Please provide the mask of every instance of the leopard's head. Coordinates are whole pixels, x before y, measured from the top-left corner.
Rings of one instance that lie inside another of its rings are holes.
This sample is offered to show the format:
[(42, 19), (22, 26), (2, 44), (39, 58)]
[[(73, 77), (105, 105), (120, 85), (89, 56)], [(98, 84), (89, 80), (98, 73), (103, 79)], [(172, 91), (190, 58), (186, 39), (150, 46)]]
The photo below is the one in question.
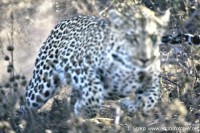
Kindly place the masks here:
[(166, 11), (164, 15), (160, 15), (155, 13), (155, 12), (144, 6), (138, 5), (133, 5), (135, 6), (128, 7), (124, 9), (120, 12), (115, 10), (110, 10), (108, 14), (111, 25), (113, 32), (117, 32), (117, 42), (121, 43), (122, 47), (124, 47), (131, 57), (131, 59), (134, 63), (134, 64), (139, 66), (139, 67), (148, 65), (150, 63), (156, 58), (159, 58), (159, 48), (160, 40), (168, 24), (170, 15), (170, 11), (168, 10)]

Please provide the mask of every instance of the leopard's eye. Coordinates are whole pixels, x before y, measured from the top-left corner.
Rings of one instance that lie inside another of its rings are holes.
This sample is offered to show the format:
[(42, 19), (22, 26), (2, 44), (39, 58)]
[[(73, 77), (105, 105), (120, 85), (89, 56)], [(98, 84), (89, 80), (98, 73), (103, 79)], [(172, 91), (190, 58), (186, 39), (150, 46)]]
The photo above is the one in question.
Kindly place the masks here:
[(153, 34), (151, 34), (150, 37), (153, 43), (156, 43), (157, 41), (157, 35)]
[(137, 36), (136, 38), (133, 34), (129, 33), (127, 33), (126, 32), (125, 37), (128, 41), (132, 43), (133, 42), (137, 42)]

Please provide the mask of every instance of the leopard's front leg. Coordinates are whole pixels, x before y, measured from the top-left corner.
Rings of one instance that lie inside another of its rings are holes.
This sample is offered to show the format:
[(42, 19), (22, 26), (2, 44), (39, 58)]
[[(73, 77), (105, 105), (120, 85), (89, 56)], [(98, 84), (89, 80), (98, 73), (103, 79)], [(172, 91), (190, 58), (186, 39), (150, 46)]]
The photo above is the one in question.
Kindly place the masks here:
[[(103, 101), (102, 90), (103, 92), (103, 86), (101, 82), (100, 78), (96, 72), (96, 70), (91, 69), (93, 68), (89, 68), (85, 71), (83, 71), (82, 78), (79, 79), (74, 77), (73, 79), (75, 84), (73, 88), (77, 90), (73, 92), (79, 91), (79, 97), (77, 97), (75, 102), (74, 109), (75, 114), (78, 116), (89, 118), (96, 116), (97, 112), (99, 111)], [(81, 81), (76, 81), (79, 80)]]
[(142, 105), (141, 108), (144, 114), (145, 113), (146, 113), (153, 109), (154, 109), (158, 102), (160, 97), (161, 92), (160, 87), (160, 80), (159, 75), (154, 75), (152, 78), (150, 85), (148, 86), (146, 90), (142, 93), (138, 93), (136, 94), (137, 96), (137, 100), (141, 100), (142, 101)]
[(138, 89), (135, 93), (135, 99), (132, 99), (128, 98), (121, 101), (121, 106), (125, 111), (128, 115), (132, 115), (139, 111), (142, 111), (142, 113), (146, 114), (146, 113), (155, 108), (156, 104), (157, 104), (160, 97), (161, 92), (160, 88), (160, 84), (159, 71), (155, 71), (157, 70), (150, 72), (152, 74), (148, 75), (144, 75), (146, 76), (144, 79), (144, 86)]

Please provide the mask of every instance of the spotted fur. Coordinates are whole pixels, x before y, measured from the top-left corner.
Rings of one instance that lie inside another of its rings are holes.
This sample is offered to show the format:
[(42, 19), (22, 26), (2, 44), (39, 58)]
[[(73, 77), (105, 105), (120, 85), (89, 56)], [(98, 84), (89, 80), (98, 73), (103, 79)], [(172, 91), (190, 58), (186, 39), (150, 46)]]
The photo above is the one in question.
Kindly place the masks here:
[[(156, 16), (154, 12), (143, 6), (134, 6), (125, 9), (120, 13), (114, 10), (109, 11), (108, 18), (102, 18), (87, 16), (78, 16), (69, 18), (57, 24), (41, 48), (37, 57), (33, 74), (33, 77), (30, 81), (26, 89), (26, 107), (32, 110), (40, 108), (45, 103), (52, 97), (55, 90), (62, 85), (67, 85), (71, 86), (71, 104), (74, 105), (74, 111), (77, 116), (94, 117), (99, 110), (104, 100), (116, 100), (121, 99), (121, 107), (129, 114), (133, 114), (140, 110), (146, 112), (155, 107), (160, 96), (160, 84), (159, 77), (160, 65), (158, 43), (159, 45), (164, 28), (167, 24), (169, 16), (169, 11), (163, 16)], [(129, 98), (135, 94), (135, 99)]]

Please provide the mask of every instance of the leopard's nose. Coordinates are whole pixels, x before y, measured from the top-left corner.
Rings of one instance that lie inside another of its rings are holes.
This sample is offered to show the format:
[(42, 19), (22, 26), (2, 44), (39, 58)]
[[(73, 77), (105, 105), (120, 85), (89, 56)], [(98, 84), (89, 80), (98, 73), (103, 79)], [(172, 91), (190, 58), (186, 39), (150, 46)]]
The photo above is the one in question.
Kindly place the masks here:
[(140, 61), (144, 64), (146, 64), (148, 61), (148, 59), (144, 59), (140, 58)]

